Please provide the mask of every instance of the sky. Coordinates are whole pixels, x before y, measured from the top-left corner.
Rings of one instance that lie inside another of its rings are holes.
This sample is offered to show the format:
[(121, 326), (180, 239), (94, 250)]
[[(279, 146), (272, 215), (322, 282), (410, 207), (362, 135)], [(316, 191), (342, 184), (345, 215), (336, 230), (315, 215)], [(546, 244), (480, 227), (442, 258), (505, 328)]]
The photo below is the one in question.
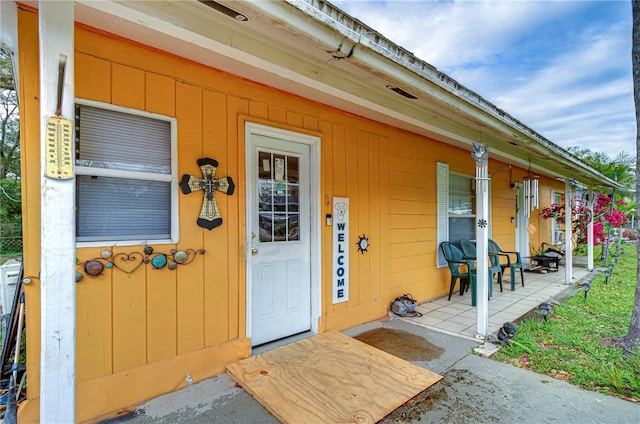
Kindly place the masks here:
[(613, 159), (621, 150), (636, 156), (636, 131), (631, 62), (631, 35), (632, 23), (631, 2), (624, 0), (594, 1), (569, 0), (559, 1), (508, 0), (496, 1), (479, 0), (411, 1), (330, 0), (333, 4), (484, 98), (522, 122), (552, 142), (564, 148), (575, 146), (607, 154)]

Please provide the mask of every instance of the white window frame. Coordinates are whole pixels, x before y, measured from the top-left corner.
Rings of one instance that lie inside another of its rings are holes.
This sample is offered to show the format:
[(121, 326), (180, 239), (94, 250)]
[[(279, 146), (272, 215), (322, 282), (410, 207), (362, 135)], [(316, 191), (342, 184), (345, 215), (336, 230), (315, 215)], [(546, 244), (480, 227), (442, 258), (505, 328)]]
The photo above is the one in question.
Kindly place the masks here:
[(136, 179), (149, 181), (170, 182), (170, 196), (171, 202), (170, 221), (170, 239), (145, 239), (82, 241), (77, 241), (76, 245), (80, 247), (121, 246), (159, 244), (174, 244), (178, 242), (179, 236), (179, 220), (178, 195), (179, 191), (177, 145), (177, 118), (105, 103), (76, 98), (75, 103), (82, 106), (88, 106), (100, 109), (169, 122), (171, 127), (171, 148), (170, 173), (157, 173), (140, 171), (116, 169), (100, 168), (82, 165), (76, 161), (75, 174), (79, 176), (89, 176), (108, 177), (124, 179)]
[[(563, 223), (558, 223), (555, 218), (551, 218), (551, 245), (557, 245), (562, 243), (564, 239), (564, 231), (562, 228)], [(555, 203), (559, 205), (563, 205), (562, 193), (551, 189), (551, 204)]]
[[(442, 242), (449, 241), (449, 221), (450, 217), (465, 218), (463, 217), (473, 218), (477, 216), (476, 214), (466, 215), (461, 215), (449, 214), (449, 175), (459, 175), (470, 179), (475, 182), (475, 176), (459, 172), (451, 172), (447, 163), (436, 162), (437, 215), (437, 222), (436, 231), (437, 229), (436, 264), (437, 268), (442, 268), (448, 265), (439, 247)], [(489, 180), (489, 237), (491, 237), (492, 228), (491, 187), (491, 183)], [(475, 207), (475, 197), (473, 206)]]

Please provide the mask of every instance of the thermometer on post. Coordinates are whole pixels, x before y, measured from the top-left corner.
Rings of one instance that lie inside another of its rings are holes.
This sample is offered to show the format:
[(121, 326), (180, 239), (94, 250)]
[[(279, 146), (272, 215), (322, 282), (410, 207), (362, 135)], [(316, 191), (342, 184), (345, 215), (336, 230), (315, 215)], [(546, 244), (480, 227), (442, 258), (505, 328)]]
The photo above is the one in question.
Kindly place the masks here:
[(74, 159), (73, 150), (73, 121), (61, 116), (63, 86), (67, 57), (66, 55), (61, 55), (59, 66), (58, 86), (57, 97), (57, 105), (55, 115), (48, 118), (45, 126), (46, 136), (46, 157), (45, 176), (50, 178), (59, 179), (69, 179), (73, 177), (73, 163)]

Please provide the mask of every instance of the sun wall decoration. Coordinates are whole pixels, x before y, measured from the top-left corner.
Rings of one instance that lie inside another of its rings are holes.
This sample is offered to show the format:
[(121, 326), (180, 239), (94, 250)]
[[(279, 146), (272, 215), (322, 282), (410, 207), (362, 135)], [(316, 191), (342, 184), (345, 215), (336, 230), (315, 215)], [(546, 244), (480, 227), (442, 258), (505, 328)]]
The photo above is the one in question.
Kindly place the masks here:
[(358, 242), (356, 243), (358, 248), (358, 252), (359, 250), (361, 254), (363, 254), (368, 251), (369, 246), (370, 246), (368, 237), (364, 234), (362, 236), (358, 236), (359, 238)]

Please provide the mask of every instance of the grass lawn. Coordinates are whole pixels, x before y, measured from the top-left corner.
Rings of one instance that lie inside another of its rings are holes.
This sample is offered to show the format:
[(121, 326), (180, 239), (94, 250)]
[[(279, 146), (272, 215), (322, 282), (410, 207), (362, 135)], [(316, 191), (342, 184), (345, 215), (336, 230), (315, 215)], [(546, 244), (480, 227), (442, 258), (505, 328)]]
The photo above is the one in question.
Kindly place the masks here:
[[(635, 289), (637, 284), (637, 245), (624, 243), (624, 253), (619, 258), (607, 284), (602, 271), (592, 282), (586, 298), (581, 290), (573, 297), (553, 306), (553, 311), (546, 324), (540, 315), (533, 315), (519, 323), (516, 335), (507, 345), (494, 355), (493, 359), (508, 363), (575, 384), (585, 389), (601, 392), (640, 403), (640, 349), (632, 355), (624, 355), (622, 348), (615, 344), (614, 339), (627, 333), (634, 302)], [(602, 261), (596, 260), (596, 268), (602, 265)], [(595, 256), (599, 256), (600, 250), (596, 249)]]

